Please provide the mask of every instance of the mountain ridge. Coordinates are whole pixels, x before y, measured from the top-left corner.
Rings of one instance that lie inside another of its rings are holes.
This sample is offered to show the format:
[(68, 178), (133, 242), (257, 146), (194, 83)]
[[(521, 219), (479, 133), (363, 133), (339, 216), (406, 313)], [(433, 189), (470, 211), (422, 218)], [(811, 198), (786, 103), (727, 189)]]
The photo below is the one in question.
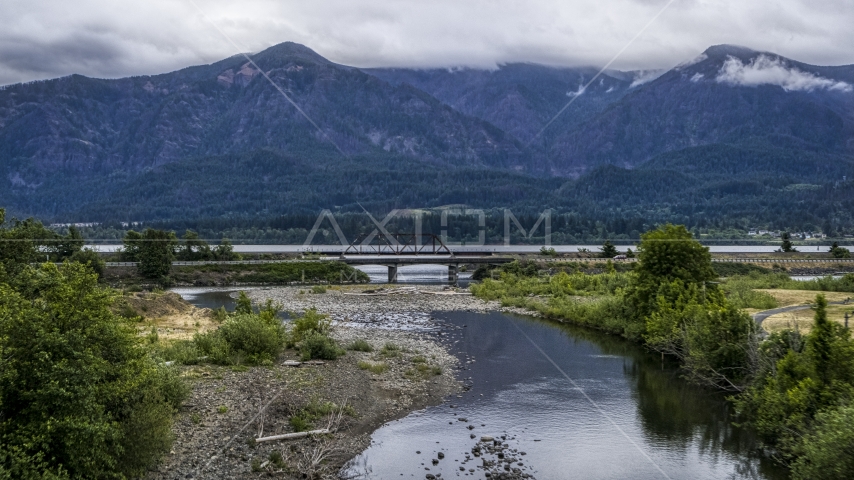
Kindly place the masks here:
[[(659, 174), (681, 185), (673, 196), (692, 198), (685, 186), (693, 182), (742, 195), (740, 187), (725, 187), (735, 174), (747, 183), (763, 182), (764, 190), (751, 187), (742, 192), (778, 192), (800, 176), (812, 182), (835, 182), (840, 175), (854, 176), (854, 94), (847, 89), (854, 78), (854, 66), (816, 67), (773, 54), (731, 45), (713, 45), (695, 58), (648, 79), (637, 72), (606, 71), (584, 91), (597, 69), (552, 67), (528, 63), (508, 63), (493, 69), (367, 69), (335, 64), (303, 45), (287, 42), (250, 55), (255, 66), (242, 55), (162, 74), (106, 80), (75, 75), (37, 83), (12, 85), (0, 89), (0, 197), (0, 202), (20, 211), (55, 217), (97, 214), (113, 198), (128, 206), (125, 190), (151, 196), (161, 185), (178, 191), (161, 193), (166, 200), (141, 199), (140, 216), (151, 205), (151, 217), (179, 215), (183, 188), (198, 202), (207, 183), (233, 180), (236, 188), (249, 188), (258, 170), (239, 166), (255, 152), (268, 151), (305, 169), (269, 169), (285, 176), (307, 175), (308, 186), (320, 189), (324, 172), (360, 171), (357, 185), (336, 180), (338, 204), (414, 207), (447, 203), (440, 190), (451, 184), (455, 204), (465, 191), (489, 207), (504, 201), (497, 192), (515, 182), (540, 193), (506, 196), (507, 205), (539, 199), (567, 208), (595, 209), (583, 195), (591, 185), (636, 192), (661, 189)], [(385, 189), (384, 178), (401, 184), (395, 165), (407, 165), (412, 172), (410, 189)], [(254, 67), (261, 67), (317, 124), (319, 132)], [(254, 214), (248, 202), (235, 211), (219, 205), (205, 214)], [(659, 199), (638, 194), (639, 208), (655, 209)], [(463, 188), (453, 176), (456, 170), (471, 181), (471, 189)], [(303, 186), (288, 177), (277, 184), (297, 191)], [(572, 105), (538, 136), (544, 125), (572, 100)], [(232, 178), (220, 178), (229, 167), (216, 162), (234, 162)], [(101, 191), (75, 195), (76, 184)], [(304, 192), (319, 208), (327, 208), (320, 197)], [(442, 180), (431, 194), (421, 183)], [(293, 206), (303, 212), (312, 206), (299, 201)], [(235, 198), (254, 198), (250, 192), (235, 192)], [(154, 183), (154, 188), (136, 188), (135, 182)], [(268, 194), (293, 203), (295, 196)], [(477, 196), (476, 188), (493, 193)], [(735, 161), (739, 174), (731, 173)]]

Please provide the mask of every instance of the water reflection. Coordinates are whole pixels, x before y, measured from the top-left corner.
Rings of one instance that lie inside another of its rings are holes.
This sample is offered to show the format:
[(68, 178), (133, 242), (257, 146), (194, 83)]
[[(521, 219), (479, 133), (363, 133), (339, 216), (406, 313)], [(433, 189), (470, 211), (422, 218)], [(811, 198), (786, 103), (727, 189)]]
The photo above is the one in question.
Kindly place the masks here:
[[(345, 472), (372, 478), (410, 477), (423, 478), (426, 473), (443, 474), (443, 478), (466, 476), (474, 465), (463, 455), (475, 444), (468, 434), (506, 434), (511, 447), (526, 451), (525, 462), (539, 479), (586, 478), (663, 478), (656, 464), (671, 478), (746, 478), (769, 479), (785, 478), (785, 473), (753, 455), (754, 439), (750, 432), (731, 426), (730, 408), (721, 394), (692, 386), (681, 379), (675, 365), (661, 362), (658, 357), (622, 339), (586, 329), (494, 313), (489, 315), (458, 312), (434, 315), (460, 328), (451, 338), (452, 348), (464, 359), (474, 358), (474, 363), (467, 363), (459, 376), (473, 379), (473, 388), (461, 397), (383, 426), (373, 436), (374, 442)], [(618, 426), (618, 430), (519, 333), (517, 326), (550, 356)], [(471, 432), (453, 417), (465, 417), (476, 427)], [(447, 458), (434, 467), (431, 460), (440, 449)]]

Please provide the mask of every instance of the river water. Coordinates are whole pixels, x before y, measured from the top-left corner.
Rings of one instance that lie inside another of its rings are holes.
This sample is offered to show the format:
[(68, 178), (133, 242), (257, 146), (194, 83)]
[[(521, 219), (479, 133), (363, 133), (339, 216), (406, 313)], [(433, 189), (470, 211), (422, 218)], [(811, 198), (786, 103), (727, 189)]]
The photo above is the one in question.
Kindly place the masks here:
[[(450, 312), (433, 314), (444, 326), (440, 338), (462, 361), (458, 375), (471, 389), (444, 402), (385, 425), (373, 433), (371, 446), (351, 462), (341, 473), (357, 479), (425, 478), (426, 474), (442, 474), (441, 478), (485, 478), (479, 458), (465, 459), (481, 435), (506, 436), (505, 442), (522, 464), (513, 466), (538, 479), (784, 479), (787, 473), (754, 454), (756, 444), (751, 432), (731, 426), (731, 408), (721, 394), (690, 385), (681, 379), (675, 365), (661, 362), (658, 357), (625, 340), (588, 329), (499, 313)], [(181, 289), (177, 291), (194, 304), (211, 308), (234, 304), (226, 292), (203, 289)], [(434, 465), (440, 451), (445, 457)]]

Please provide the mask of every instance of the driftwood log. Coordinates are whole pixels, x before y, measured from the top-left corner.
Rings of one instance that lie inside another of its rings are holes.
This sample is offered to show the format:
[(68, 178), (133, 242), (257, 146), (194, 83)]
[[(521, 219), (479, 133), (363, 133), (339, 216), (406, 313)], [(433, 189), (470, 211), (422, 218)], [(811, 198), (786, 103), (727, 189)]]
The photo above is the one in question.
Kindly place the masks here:
[(327, 434), (332, 432), (328, 429), (319, 429), (310, 431), (293, 433), (270, 436), (266, 437), (256, 438), (255, 441), (256, 443), (272, 441), (285, 440), (289, 440), (301, 438), (311, 435)]

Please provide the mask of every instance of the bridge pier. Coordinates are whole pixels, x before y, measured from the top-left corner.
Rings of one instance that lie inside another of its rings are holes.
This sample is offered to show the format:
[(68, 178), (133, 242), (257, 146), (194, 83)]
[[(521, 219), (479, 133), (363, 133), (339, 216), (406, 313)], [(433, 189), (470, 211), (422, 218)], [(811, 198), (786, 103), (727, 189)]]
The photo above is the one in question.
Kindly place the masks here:
[(456, 284), (458, 279), (458, 270), (459, 266), (456, 264), (451, 264), (453, 265), (448, 265), (448, 282), (452, 284)]
[(399, 265), (395, 264), (393, 265), (389, 265), (387, 266), (388, 270), (388, 283), (390, 284), (397, 283), (398, 266)]

